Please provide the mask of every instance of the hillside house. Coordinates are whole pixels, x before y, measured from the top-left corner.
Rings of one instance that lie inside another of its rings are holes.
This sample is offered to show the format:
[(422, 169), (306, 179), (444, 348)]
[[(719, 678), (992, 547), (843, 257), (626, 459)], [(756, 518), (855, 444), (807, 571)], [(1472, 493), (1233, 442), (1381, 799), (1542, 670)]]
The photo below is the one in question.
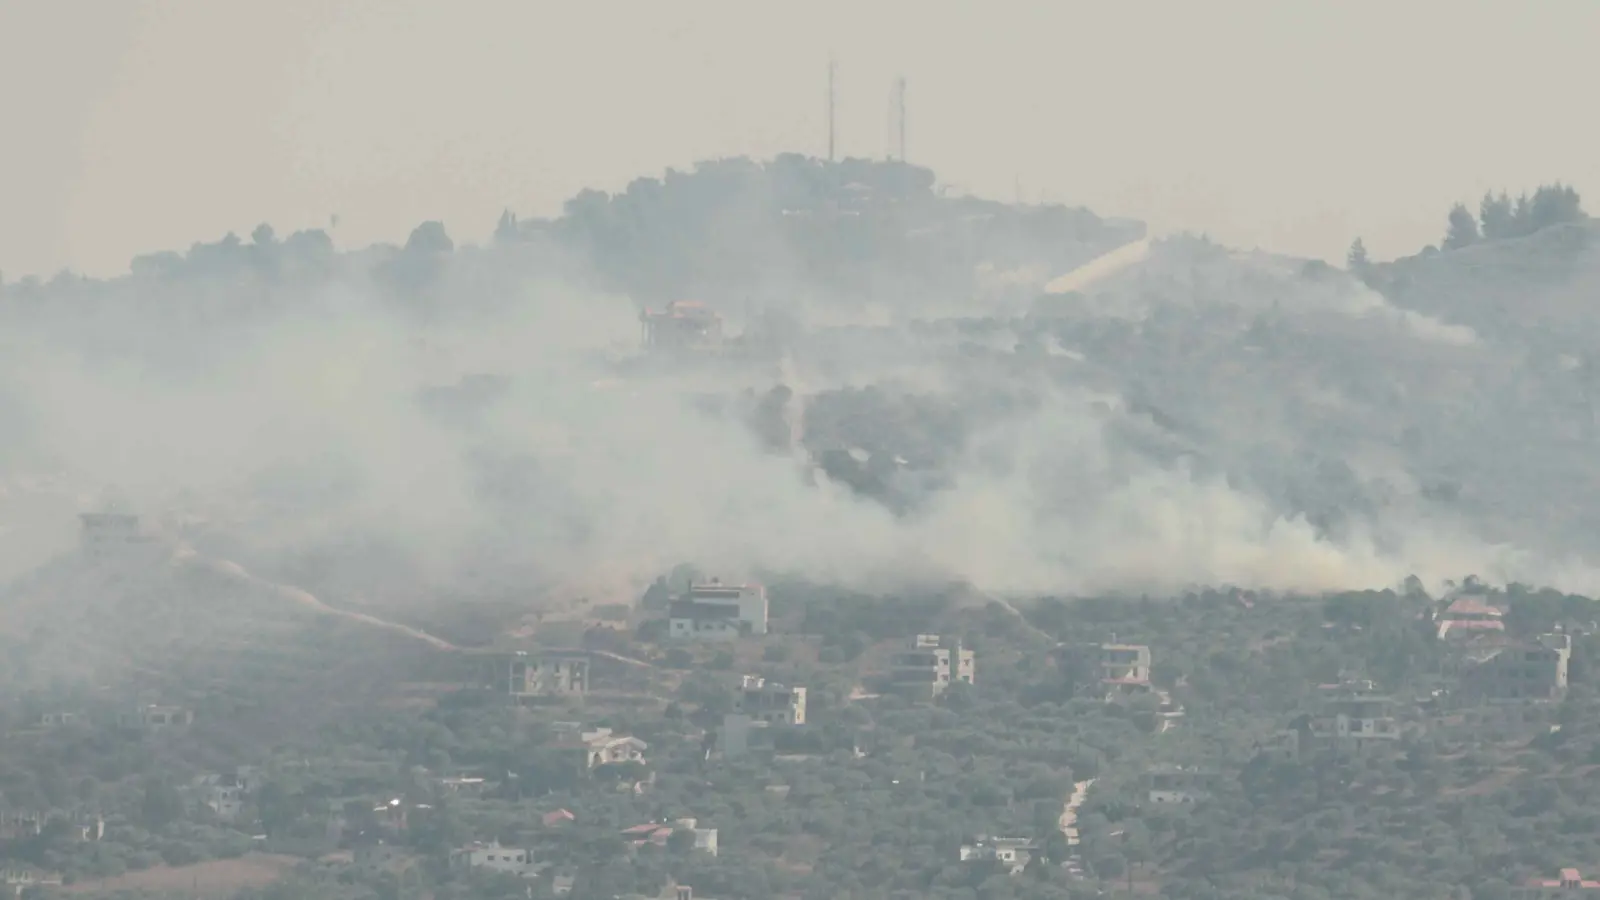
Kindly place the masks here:
[(517, 698), (544, 696), (580, 695), (587, 691), (590, 679), (590, 654), (583, 650), (562, 650), (518, 651), (507, 660), (507, 689), (510, 695)]
[(525, 847), (504, 847), (496, 841), (487, 843), (477, 842), (452, 851), (450, 859), (452, 866), (461, 869), (489, 871), (525, 878), (535, 878), (550, 864), (535, 862), (533, 852)]
[(594, 769), (601, 766), (628, 763), (646, 764), (645, 752), (649, 746), (642, 740), (631, 736), (615, 734), (610, 728), (598, 728), (592, 731), (565, 731), (557, 736), (556, 745), (558, 749), (570, 751), (578, 758), (583, 768)]
[(1150, 768), (1144, 775), (1143, 784), (1148, 802), (1154, 806), (1190, 806), (1210, 797), (1220, 779), (1219, 774), (1212, 770), (1193, 767), (1170, 765), (1158, 765)]
[(723, 339), (723, 321), (721, 316), (700, 301), (671, 301), (660, 311), (646, 309), (640, 313), (642, 346), (647, 349), (675, 351), (690, 350), (711, 350), (721, 346)]
[(20, 898), (34, 890), (58, 887), (64, 883), (60, 873), (28, 866), (19, 865), (0, 869), (0, 883), (4, 888), (5, 895), (14, 898)]
[(1101, 683), (1110, 692), (1141, 692), (1150, 690), (1152, 655), (1149, 647), (1144, 645), (1121, 644), (1113, 642), (1101, 644), (1099, 648)]
[(137, 554), (155, 545), (153, 538), (142, 529), (138, 515), (122, 513), (103, 512), (99, 513), (85, 513), (80, 515), (80, 548), (83, 556), (93, 562), (121, 559)]
[(959, 851), (959, 858), (962, 863), (985, 862), (996, 862), (1009, 874), (1015, 875), (1023, 871), (1039, 848), (1032, 839), (1011, 837), (988, 837), (980, 836), (967, 843), (962, 844)]
[(1486, 595), (1464, 594), (1452, 598), (1436, 618), (1436, 633), (1439, 640), (1461, 641), (1477, 639), (1489, 635), (1504, 634), (1503, 611), (1489, 603)]
[(935, 698), (945, 692), (952, 683), (975, 684), (975, 652), (962, 647), (958, 641), (927, 634), (919, 634), (911, 639), (907, 648), (893, 656), (890, 661), (889, 681), (893, 690), (914, 699), (926, 700)]
[(804, 725), (806, 720), (806, 689), (767, 681), (759, 676), (745, 675), (739, 689), (734, 698), (733, 712), (750, 716), (753, 720), (776, 725)]
[(194, 722), (194, 711), (185, 707), (150, 704), (137, 707), (119, 716), (119, 724), (125, 728), (152, 733), (186, 728)]
[(418, 857), (408, 848), (379, 840), (367, 840), (358, 843), (353, 849), (352, 858), (352, 866), (369, 876), (384, 873), (399, 874), (409, 870), (418, 864)]
[(1563, 868), (1557, 878), (1532, 878), (1513, 890), (1513, 900), (1574, 900), (1574, 898), (1589, 898), (1600, 897), (1600, 881), (1585, 879), (1577, 868)]
[(1394, 699), (1385, 695), (1347, 693), (1325, 699), (1322, 710), (1308, 719), (1305, 735), (1313, 744), (1333, 749), (1360, 751), (1396, 742), (1401, 736), (1400, 722), (1394, 714), (1396, 705)]
[(1568, 668), (1572, 650), (1571, 638), (1566, 633), (1545, 634), (1533, 641), (1511, 642), (1493, 649), (1462, 668), (1460, 691), (1464, 697), (1495, 703), (1543, 702), (1558, 700), (1565, 695), (1568, 684)]
[(768, 629), (768, 601), (763, 586), (756, 584), (726, 585), (717, 580), (708, 583), (693, 585), (688, 592), (670, 605), (668, 613), (668, 638), (674, 640), (735, 640), (742, 636), (766, 634)]
[(671, 823), (646, 823), (623, 829), (621, 836), (635, 846), (650, 844), (665, 846), (674, 834), (684, 831), (693, 835), (693, 850), (713, 856), (718, 856), (718, 829), (699, 827), (697, 819), (692, 817), (683, 817), (675, 820)]

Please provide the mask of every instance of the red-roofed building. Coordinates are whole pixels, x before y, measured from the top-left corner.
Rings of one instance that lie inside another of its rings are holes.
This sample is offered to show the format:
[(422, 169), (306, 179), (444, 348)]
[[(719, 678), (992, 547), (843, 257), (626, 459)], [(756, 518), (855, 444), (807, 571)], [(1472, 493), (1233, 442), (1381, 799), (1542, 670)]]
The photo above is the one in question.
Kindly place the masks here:
[(1561, 898), (1592, 897), (1600, 896), (1600, 881), (1583, 878), (1578, 868), (1562, 868), (1558, 878), (1531, 878), (1514, 892), (1514, 897), (1518, 900), (1557, 900)]
[(1455, 598), (1438, 617), (1437, 630), (1438, 638), (1442, 640), (1458, 640), (1491, 635), (1504, 632), (1503, 611), (1489, 604), (1484, 596), (1466, 595)]

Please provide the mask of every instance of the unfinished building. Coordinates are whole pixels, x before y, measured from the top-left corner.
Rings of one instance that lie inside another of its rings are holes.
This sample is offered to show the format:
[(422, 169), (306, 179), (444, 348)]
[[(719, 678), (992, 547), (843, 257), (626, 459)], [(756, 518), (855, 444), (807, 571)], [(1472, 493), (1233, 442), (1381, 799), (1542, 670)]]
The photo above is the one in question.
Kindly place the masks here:
[(1150, 690), (1152, 655), (1149, 646), (1114, 643), (1103, 643), (1099, 647), (1101, 683), (1110, 692), (1141, 692)]
[(914, 699), (925, 700), (935, 698), (944, 693), (952, 683), (974, 684), (975, 680), (975, 651), (963, 648), (958, 640), (944, 638), (938, 635), (920, 634), (912, 638), (907, 649), (896, 653), (890, 660), (889, 682), (893, 691)]
[(702, 303), (690, 301), (672, 301), (661, 312), (647, 309), (640, 313), (642, 344), (646, 350), (663, 351), (708, 350), (720, 348), (723, 340), (723, 322), (722, 317)]
[(758, 676), (747, 675), (742, 678), (741, 686), (734, 698), (734, 712), (764, 723), (778, 725), (804, 725), (806, 720), (806, 689), (768, 681)]
[(1568, 671), (1572, 648), (1570, 634), (1556, 633), (1542, 635), (1531, 641), (1509, 643), (1493, 649), (1461, 668), (1461, 693), (1466, 698), (1492, 703), (1549, 702), (1564, 698), (1568, 684)]
[(572, 695), (583, 695), (589, 688), (591, 656), (587, 651), (574, 649), (556, 650), (518, 651), (507, 660), (506, 682), (509, 695), (519, 698)]
[(719, 579), (706, 583), (692, 585), (687, 592), (670, 605), (668, 615), (668, 637), (673, 640), (735, 640), (742, 636), (766, 634), (768, 629), (768, 602), (763, 585), (755, 584), (723, 584)]
[(85, 513), (80, 515), (80, 550), (85, 557), (94, 562), (124, 558), (152, 545), (154, 539), (143, 530), (138, 515), (113, 512)]

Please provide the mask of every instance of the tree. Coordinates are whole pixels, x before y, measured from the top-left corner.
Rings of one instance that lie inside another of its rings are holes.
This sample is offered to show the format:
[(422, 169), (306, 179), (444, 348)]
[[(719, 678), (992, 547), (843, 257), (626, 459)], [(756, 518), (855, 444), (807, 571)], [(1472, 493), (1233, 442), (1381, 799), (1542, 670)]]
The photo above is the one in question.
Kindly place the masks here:
[(1347, 254), (1347, 267), (1351, 272), (1360, 273), (1369, 268), (1370, 264), (1368, 253), (1361, 238), (1357, 237), (1352, 243)]
[(504, 211), (498, 221), (494, 234), (495, 241), (502, 243), (513, 241), (518, 237), (518, 224), (516, 216), (508, 209)]
[(438, 221), (426, 221), (415, 228), (408, 238), (405, 248), (406, 254), (443, 255), (451, 253), (455, 247), (443, 224)]
[(1477, 221), (1464, 204), (1458, 203), (1449, 212), (1447, 233), (1442, 244), (1443, 250), (1457, 250), (1475, 243), (1480, 239)]
[(1514, 236), (1516, 225), (1511, 202), (1505, 192), (1495, 195), (1487, 192), (1480, 202), (1479, 214), (1482, 237), (1489, 240), (1499, 240)]
[(272, 244), (275, 239), (275, 232), (270, 224), (263, 222), (256, 227), (251, 233), (251, 238), (253, 243), (258, 246), (267, 246)]
[(1548, 227), (1582, 220), (1586, 217), (1581, 207), (1580, 198), (1574, 188), (1558, 183), (1540, 186), (1535, 192), (1528, 206), (1528, 229), (1530, 233)]

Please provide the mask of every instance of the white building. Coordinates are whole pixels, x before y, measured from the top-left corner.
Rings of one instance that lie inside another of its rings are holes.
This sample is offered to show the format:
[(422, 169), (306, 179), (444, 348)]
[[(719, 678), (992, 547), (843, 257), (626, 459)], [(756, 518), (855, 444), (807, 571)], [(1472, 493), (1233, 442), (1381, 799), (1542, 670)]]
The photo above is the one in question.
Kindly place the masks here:
[(486, 843), (481, 842), (457, 849), (452, 854), (452, 863), (458, 867), (497, 872), (527, 878), (534, 878), (548, 865), (535, 862), (531, 850), (523, 847), (505, 847), (496, 842)]
[(1037, 846), (1030, 838), (978, 837), (971, 842), (963, 844), (960, 848), (960, 861), (965, 862), (980, 862), (993, 861), (999, 863), (1010, 875), (1022, 872), (1037, 850)]
[(148, 549), (154, 544), (152, 537), (142, 530), (138, 516), (124, 513), (103, 512), (80, 514), (80, 547), (84, 556), (93, 561), (124, 558)]
[(558, 736), (557, 746), (581, 753), (583, 767), (590, 769), (605, 765), (628, 763), (646, 764), (644, 753), (648, 747), (645, 741), (631, 736), (614, 734), (611, 728), (598, 728), (592, 731), (566, 732)]
[(728, 585), (714, 579), (711, 583), (693, 585), (685, 595), (670, 605), (668, 635), (673, 640), (734, 640), (742, 636), (767, 634), (768, 625), (768, 601), (763, 586), (755, 584)]

